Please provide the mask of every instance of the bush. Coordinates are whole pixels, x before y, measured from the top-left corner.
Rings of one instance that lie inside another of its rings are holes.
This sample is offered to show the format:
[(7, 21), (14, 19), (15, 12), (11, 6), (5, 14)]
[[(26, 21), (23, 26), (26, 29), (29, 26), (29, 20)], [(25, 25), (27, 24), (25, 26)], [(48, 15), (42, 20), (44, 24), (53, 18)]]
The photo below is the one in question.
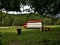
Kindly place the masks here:
[(58, 19), (57, 20), (56, 25), (60, 25), (60, 18)]

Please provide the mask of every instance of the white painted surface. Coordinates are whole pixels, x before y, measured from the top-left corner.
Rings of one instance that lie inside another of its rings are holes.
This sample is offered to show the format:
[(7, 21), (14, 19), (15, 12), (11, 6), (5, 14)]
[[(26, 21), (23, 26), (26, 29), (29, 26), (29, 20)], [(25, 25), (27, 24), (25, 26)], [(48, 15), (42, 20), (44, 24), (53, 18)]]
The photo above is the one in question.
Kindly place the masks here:
[(40, 22), (36, 22), (38, 23), (27, 23), (27, 28), (42, 28), (42, 23)]

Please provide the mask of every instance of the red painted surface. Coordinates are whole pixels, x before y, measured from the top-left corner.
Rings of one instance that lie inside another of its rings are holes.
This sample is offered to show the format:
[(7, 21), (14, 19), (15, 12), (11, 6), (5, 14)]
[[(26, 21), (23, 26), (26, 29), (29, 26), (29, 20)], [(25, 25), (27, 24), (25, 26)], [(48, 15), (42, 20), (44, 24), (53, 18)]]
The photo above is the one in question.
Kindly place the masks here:
[(30, 20), (24, 23), (24, 28), (27, 28), (27, 23), (31, 23), (40, 22), (42, 23), (42, 20)]
[(27, 22), (24, 23), (24, 28), (27, 28)]
[(42, 20), (28, 20), (30, 21), (26, 21), (29, 22), (42, 22)]

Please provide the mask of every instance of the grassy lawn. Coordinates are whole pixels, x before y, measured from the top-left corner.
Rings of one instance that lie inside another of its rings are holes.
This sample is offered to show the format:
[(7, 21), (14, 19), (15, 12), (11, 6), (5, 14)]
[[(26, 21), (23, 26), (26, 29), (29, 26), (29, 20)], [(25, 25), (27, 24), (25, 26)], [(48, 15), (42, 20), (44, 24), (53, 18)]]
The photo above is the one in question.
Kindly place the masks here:
[(22, 35), (17, 35), (16, 31), (17, 27), (10, 27), (10, 29), (8, 28), (0, 28), (0, 33), (2, 36), (0, 38), (2, 40), (1, 44), (2, 42), (2, 45), (60, 45), (60, 26), (56, 27), (58, 26), (54, 27), (49, 26), (51, 27), (47, 26), (51, 29), (48, 31), (44, 32), (40, 32), (40, 29), (26, 29), (21, 26), (22, 27), (20, 27), (22, 31), (21, 34)]

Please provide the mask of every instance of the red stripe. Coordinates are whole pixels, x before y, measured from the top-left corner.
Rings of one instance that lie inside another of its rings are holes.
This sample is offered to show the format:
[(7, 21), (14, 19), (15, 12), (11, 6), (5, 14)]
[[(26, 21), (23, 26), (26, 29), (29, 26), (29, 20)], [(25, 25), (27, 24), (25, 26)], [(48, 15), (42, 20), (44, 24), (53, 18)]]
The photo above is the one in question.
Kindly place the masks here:
[(30, 21), (26, 21), (29, 22), (42, 22), (42, 20), (28, 20)]
[(24, 28), (27, 28), (27, 23), (24, 23)]

